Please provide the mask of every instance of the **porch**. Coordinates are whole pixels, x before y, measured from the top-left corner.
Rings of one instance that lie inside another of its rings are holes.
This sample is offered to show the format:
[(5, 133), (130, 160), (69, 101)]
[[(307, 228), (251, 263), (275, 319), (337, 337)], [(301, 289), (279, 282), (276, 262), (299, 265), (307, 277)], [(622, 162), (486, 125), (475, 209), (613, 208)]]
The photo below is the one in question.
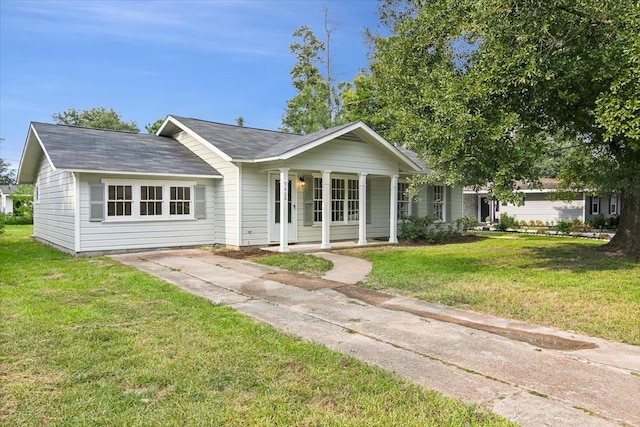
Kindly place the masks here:
[[(324, 251), (347, 249), (360, 248), (364, 245), (359, 245), (357, 241), (352, 240), (350, 241), (331, 241), (331, 248), (322, 248), (322, 243), (292, 243), (288, 245), (289, 252), (300, 253), (312, 253)], [(368, 240), (366, 247), (389, 246), (394, 246), (398, 243), (391, 243), (387, 240)], [(265, 247), (261, 247), (260, 249), (273, 252), (281, 252), (279, 243)]]

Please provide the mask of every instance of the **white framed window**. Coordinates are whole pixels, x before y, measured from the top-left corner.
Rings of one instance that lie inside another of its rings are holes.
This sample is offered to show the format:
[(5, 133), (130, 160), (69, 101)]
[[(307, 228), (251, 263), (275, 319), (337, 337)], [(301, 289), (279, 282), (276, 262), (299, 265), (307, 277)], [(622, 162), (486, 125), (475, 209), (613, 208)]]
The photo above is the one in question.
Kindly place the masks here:
[(322, 222), (322, 177), (314, 177), (313, 182), (314, 187), (313, 188), (313, 207), (314, 211), (313, 222)]
[(147, 180), (129, 180), (103, 179), (105, 198), (104, 220), (108, 222), (113, 221), (161, 220), (178, 219), (194, 219), (194, 194), (195, 182), (182, 183)]
[(38, 178), (35, 184), (34, 189), (34, 203), (39, 204), (40, 202), (40, 179)]
[(169, 214), (172, 215), (190, 215), (191, 209), (191, 187), (187, 186), (170, 186), (170, 200), (169, 207), (170, 205)]
[(592, 197), (591, 210), (592, 214), (599, 214), (600, 212), (600, 198), (598, 197)]
[(445, 220), (444, 219), (445, 192), (444, 186), (440, 185), (435, 185), (433, 188), (433, 216), (434, 220), (439, 221)]
[[(331, 219), (332, 223), (344, 223), (357, 222), (359, 218), (359, 181), (357, 178), (341, 177), (331, 177)], [(313, 183), (314, 185), (313, 191), (314, 203), (314, 222), (318, 223), (322, 221), (322, 177), (314, 177)]]
[(132, 207), (133, 201), (132, 185), (107, 185), (107, 217), (131, 217), (133, 213)]
[(163, 203), (163, 186), (154, 186), (140, 185), (140, 216), (160, 216), (164, 213), (162, 209)]
[(610, 214), (616, 214), (618, 213), (617, 208), (618, 210), (618, 196), (616, 195), (612, 195), (610, 198)]
[(405, 182), (398, 182), (397, 199), (397, 219), (401, 220), (409, 216), (411, 212), (411, 197), (407, 193), (408, 187), (409, 189), (409, 184)]

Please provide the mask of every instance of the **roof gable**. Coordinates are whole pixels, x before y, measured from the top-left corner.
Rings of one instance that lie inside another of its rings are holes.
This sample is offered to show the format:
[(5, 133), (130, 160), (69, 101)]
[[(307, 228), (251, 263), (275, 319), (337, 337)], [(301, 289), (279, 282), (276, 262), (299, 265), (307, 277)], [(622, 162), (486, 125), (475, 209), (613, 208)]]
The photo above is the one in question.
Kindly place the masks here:
[(240, 162), (262, 162), (276, 160), (285, 160), (332, 140), (348, 134), (365, 142), (378, 144), (413, 171), (422, 171), (423, 167), (384, 139), (362, 122), (349, 123), (306, 135), (302, 135), (237, 126), (212, 122), (196, 119), (170, 115), (157, 133), (161, 135), (170, 135), (179, 130), (187, 131), (226, 160)]
[(32, 123), (29, 132), (20, 165), (18, 177), (20, 182), (33, 182), (39, 165), (39, 161), (33, 161), (39, 151), (46, 156), (54, 170), (125, 173), (155, 175), (216, 177), (221, 175), (216, 170), (173, 138), (128, 132), (96, 129), (41, 123)]

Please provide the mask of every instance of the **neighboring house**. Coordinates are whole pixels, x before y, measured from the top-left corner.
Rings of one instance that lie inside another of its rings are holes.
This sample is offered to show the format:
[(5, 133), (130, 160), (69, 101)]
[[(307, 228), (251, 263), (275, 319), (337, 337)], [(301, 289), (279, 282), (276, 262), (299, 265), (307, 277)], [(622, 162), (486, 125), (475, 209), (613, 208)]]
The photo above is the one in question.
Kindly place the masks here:
[(527, 184), (521, 182), (517, 184), (517, 189), (524, 194), (524, 201), (520, 206), (512, 203), (501, 202), (491, 198), (487, 188), (482, 188), (477, 191), (467, 187), (464, 190), (464, 215), (476, 218), (481, 222), (486, 222), (488, 217), (490, 222), (497, 221), (502, 213), (521, 221), (542, 221), (543, 223), (556, 224), (560, 221), (571, 220), (589, 221), (599, 214), (609, 217), (619, 215), (620, 209), (618, 196), (602, 197), (593, 195), (589, 192), (584, 191), (577, 194), (572, 201), (562, 200), (555, 200), (550, 196), (560, 188), (560, 181), (556, 179), (541, 179), (543, 189), (534, 189)]
[(0, 185), (0, 213), (9, 214), (13, 214), (13, 194), (15, 193), (16, 187), (15, 185)]
[(412, 200), (405, 194), (407, 176), (426, 172), (413, 153), (396, 148), (360, 121), (307, 135), (299, 135), (234, 126), (169, 115), (155, 136), (151, 135), (38, 123), (30, 125), (18, 175), (18, 183), (34, 183), (34, 236), (74, 254), (216, 244), (235, 247), (277, 244), (283, 253), (291, 243), (316, 242), (324, 249), (331, 248), (331, 241), (354, 240), (361, 246), (374, 239), (384, 239), (396, 244), (399, 220), (406, 215), (431, 215), (445, 222), (462, 217), (462, 189), (435, 185), (422, 190), (419, 198)]

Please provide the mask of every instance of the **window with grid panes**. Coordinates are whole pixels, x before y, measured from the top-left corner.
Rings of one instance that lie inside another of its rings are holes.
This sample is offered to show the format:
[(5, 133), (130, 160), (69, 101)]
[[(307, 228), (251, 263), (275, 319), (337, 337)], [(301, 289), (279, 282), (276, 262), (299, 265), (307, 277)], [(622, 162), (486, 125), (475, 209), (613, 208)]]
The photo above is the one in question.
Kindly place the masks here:
[(322, 177), (314, 177), (313, 182), (314, 187), (313, 188), (313, 195), (314, 217), (314, 222), (322, 222)]
[(410, 196), (406, 193), (409, 186), (407, 182), (398, 182), (397, 203), (397, 219), (404, 219), (410, 215)]
[(434, 220), (443, 220), (444, 206), (444, 186), (437, 185), (434, 186), (433, 209), (433, 214)]
[(144, 186), (140, 186), (140, 216), (151, 216), (162, 215), (162, 186)]
[(112, 217), (117, 217), (132, 216), (132, 185), (109, 185), (107, 192), (107, 216)]
[(170, 215), (189, 215), (191, 210), (190, 208), (191, 200), (191, 187), (174, 186), (170, 186), (170, 190), (169, 211)]

